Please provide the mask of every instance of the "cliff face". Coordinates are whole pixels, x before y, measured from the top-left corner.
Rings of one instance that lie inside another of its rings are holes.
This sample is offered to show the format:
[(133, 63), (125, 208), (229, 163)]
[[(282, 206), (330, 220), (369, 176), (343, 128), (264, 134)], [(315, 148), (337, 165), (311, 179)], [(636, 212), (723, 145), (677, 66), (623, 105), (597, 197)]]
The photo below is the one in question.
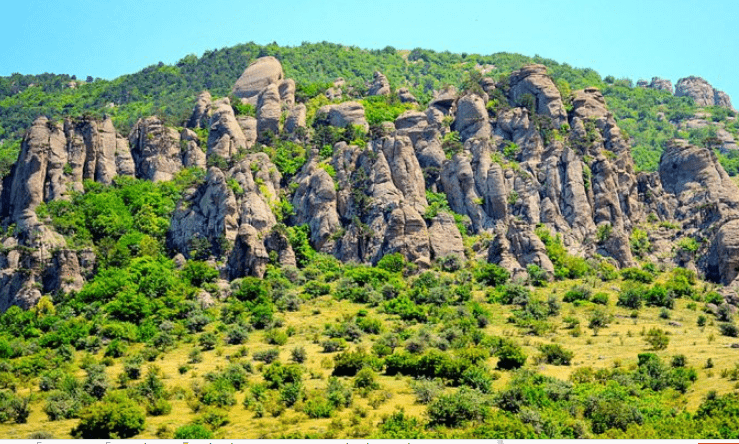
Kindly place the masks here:
[[(735, 234), (739, 217), (739, 192), (710, 151), (676, 140), (664, 150), (658, 173), (635, 173), (629, 147), (597, 88), (574, 91), (568, 107), (542, 65), (526, 66), (498, 85), (485, 77), (480, 87), (461, 93), (452, 88), (439, 92), (427, 108), (408, 111), (379, 128), (370, 128), (360, 102), (334, 103), (318, 110), (317, 125), (343, 127), (350, 123), (373, 135), (363, 147), (339, 141), (327, 159), (310, 141), (312, 129), (306, 127), (306, 106), (295, 103), (295, 83), (285, 78), (277, 60), (271, 58), (250, 64), (234, 88), (236, 95), (256, 108), (256, 117), (236, 116), (228, 99), (213, 101), (209, 93), (202, 93), (184, 131), (166, 127), (158, 117), (142, 117), (127, 139), (116, 133), (110, 120), (66, 120), (62, 125), (39, 117), (26, 134), (17, 164), (3, 183), (0, 211), (4, 226), (16, 229), (4, 238), (0, 262), (0, 311), (12, 305), (31, 306), (46, 292), (78, 290), (94, 270), (94, 253), (69, 249), (64, 238), (35, 214), (39, 203), (68, 198), (71, 192), (81, 191), (84, 178), (110, 185), (119, 174), (155, 181), (171, 180), (181, 168), (210, 166), (203, 182), (187, 190), (172, 215), (167, 242), (173, 254), (190, 255), (193, 241), (204, 242), (225, 259), (220, 265), (222, 277), (262, 276), (270, 259), (294, 266), (297, 260), (285, 233), (285, 225), (308, 225), (312, 247), (344, 261), (375, 263), (387, 254), (400, 253), (423, 269), (447, 255), (493, 261), (522, 276), (531, 263), (551, 274), (555, 270), (536, 228), (559, 234), (569, 253), (592, 258), (603, 257), (623, 268), (637, 264), (629, 239), (636, 228), (646, 230), (652, 249), (639, 252), (648, 260), (695, 268), (714, 281), (730, 285), (737, 277), (739, 242)], [(285, 178), (256, 141), (270, 142), (275, 135), (305, 145), (308, 160), (292, 178)], [(697, 255), (680, 255), (673, 245), (684, 236), (704, 240)], [(371, 87), (372, 95), (393, 95), (385, 76), (377, 72)], [(452, 214), (427, 201), (428, 192), (444, 194)], [(465, 249), (460, 228), (485, 240)], [(293, 215), (275, 214), (281, 196), (293, 205)], [(195, 130), (209, 129), (208, 141), (201, 148)], [(675, 231), (662, 228), (661, 221), (680, 227)], [(485, 107), (495, 95), (497, 106)]]

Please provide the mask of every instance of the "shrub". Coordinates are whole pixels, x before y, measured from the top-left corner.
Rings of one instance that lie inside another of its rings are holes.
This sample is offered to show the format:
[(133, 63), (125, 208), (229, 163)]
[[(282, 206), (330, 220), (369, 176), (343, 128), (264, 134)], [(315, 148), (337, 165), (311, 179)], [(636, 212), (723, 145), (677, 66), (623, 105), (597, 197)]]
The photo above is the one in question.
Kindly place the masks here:
[(291, 350), (291, 360), (299, 364), (304, 363), (307, 358), (307, 353), (304, 347), (302, 346), (297, 346)]
[(236, 402), (234, 394), (235, 391), (232, 385), (227, 381), (220, 379), (216, 380), (216, 381), (206, 384), (201, 390), (199, 397), (200, 402), (205, 405), (221, 407), (226, 407), (235, 405)]
[(596, 309), (593, 313), (590, 318), (588, 327), (593, 330), (595, 336), (598, 332), (598, 331), (603, 328), (607, 327), (611, 320), (611, 316), (606, 312), (602, 310)]
[(392, 273), (398, 273), (402, 272), (405, 266), (406, 262), (405, 257), (400, 253), (395, 253), (386, 255), (379, 260), (377, 264), (378, 268), (388, 271)]
[(253, 359), (257, 361), (266, 362), (264, 363), (269, 364), (278, 359), (279, 355), (279, 349), (274, 348), (255, 352), (253, 354)]
[(505, 284), (510, 278), (510, 273), (505, 269), (495, 264), (487, 263), (478, 266), (478, 269), (475, 271), (474, 276), (477, 282), (487, 286), (494, 287)]
[(723, 324), (719, 324), (719, 329), (722, 335), (730, 337), (735, 337), (739, 336), (739, 329), (735, 324), (731, 323), (721, 323)]
[(499, 358), (497, 365), (497, 368), (509, 370), (519, 368), (525, 364), (527, 356), (523, 351), (521, 347), (511, 342), (506, 342), (496, 351), (495, 356)]
[(666, 349), (669, 342), (669, 338), (664, 330), (656, 328), (651, 328), (647, 333), (645, 337), (645, 341), (655, 350), (662, 350)]
[(108, 438), (123, 439), (132, 437), (144, 430), (145, 422), (145, 411), (131, 400), (118, 399), (114, 401), (103, 401), (97, 402), (83, 410), (80, 414), (80, 422), (72, 431), (72, 435), (77, 438), (90, 439), (104, 439)]
[(362, 389), (376, 390), (380, 387), (376, 380), (376, 374), (371, 368), (365, 367), (358, 371), (354, 379), (354, 387)]
[(616, 305), (636, 310), (640, 309), (642, 306), (642, 295), (645, 291), (645, 288), (641, 286), (635, 286), (631, 285), (633, 286), (628, 286), (620, 291)]
[(310, 418), (316, 419), (319, 418), (330, 418), (334, 410), (334, 406), (331, 404), (327, 398), (319, 397), (315, 397), (307, 400), (303, 407), (303, 412)]
[(541, 354), (541, 360), (549, 364), (556, 365), (570, 365), (572, 359), (575, 354), (571, 351), (567, 350), (558, 344), (544, 344), (539, 347)]
[(328, 385), (326, 391), (326, 398), (334, 408), (338, 408), (349, 407), (352, 403), (352, 390), (343, 384), (339, 378), (331, 376), (328, 381)]
[(626, 280), (630, 280), (642, 283), (649, 283), (653, 282), (654, 278), (652, 274), (647, 271), (631, 267), (633, 268), (625, 268), (621, 270), (621, 274), (622, 278)]
[(411, 387), (416, 397), (416, 402), (423, 404), (429, 404), (443, 392), (443, 383), (437, 379), (431, 379), (421, 378), (411, 382)]
[(430, 403), (427, 409), (427, 414), (429, 418), (429, 425), (434, 426), (458, 427), (470, 421), (484, 421), (490, 414), (490, 406), (488, 401), (478, 392), (463, 387), (456, 394), (446, 395), (442, 395)]
[(595, 294), (591, 297), (591, 302), (601, 305), (608, 305), (609, 299), (609, 298), (607, 293), (600, 292)]
[(214, 437), (213, 432), (201, 424), (189, 424), (178, 427), (174, 433), (173, 439), (211, 439)]
[(589, 288), (583, 285), (577, 285), (564, 294), (563, 301), (564, 302), (587, 301), (591, 299), (592, 292)]

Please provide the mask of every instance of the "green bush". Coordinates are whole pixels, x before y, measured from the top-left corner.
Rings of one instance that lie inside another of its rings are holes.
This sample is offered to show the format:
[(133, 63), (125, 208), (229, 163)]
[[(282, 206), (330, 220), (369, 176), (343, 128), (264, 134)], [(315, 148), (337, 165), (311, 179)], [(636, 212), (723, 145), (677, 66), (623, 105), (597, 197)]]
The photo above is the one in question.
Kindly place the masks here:
[(478, 392), (463, 387), (457, 393), (448, 395), (442, 395), (428, 405), (427, 412), (429, 419), (429, 425), (434, 426), (459, 427), (473, 421), (483, 421), (491, 414), (489, 401), (482, 395)]
[(316, 419), (319, 418), (328, 418), (332, 416), (334, 409), (334, 407), (327, 398), (319, 397), (315, 397), (307, 400), (303, 406), (303, 412), (310, 418)]
[(201, 424), (189, 424), (178, 427), (174, 433), (173, 439), (211, 439), (214, 437), (213, 432)]
[(544, 344), (538, 347), (541, 353), (540, 359), (544, 362), (554, 365), (570, 365), (574, 354), (572, 351), (564, 349), (563, 347), (558, 344)]
[(510, 278), (510, 273), (505, 269), (495, 264), (487, 263), (480, 264), (474, 274), (475, 280), (485, 286), (494, 287), (505, 284)]
[(92, 439), (104, 439), (108, 438), (119, 439), (131, 438), (144, 430), (145, 424), (145, 413), (143, 409), (132, 401), (123, 398), (114, 400), (97, 402), (80, 412), (80, 421), (71, 433), (75, 438)]
[(508, 370), (520, 368), (525, 364), (527, 357), (521, 347), (510, 342), (506, 342), (496, 351), (495, 356), (499, 358), (497, 365), (498, 368)]

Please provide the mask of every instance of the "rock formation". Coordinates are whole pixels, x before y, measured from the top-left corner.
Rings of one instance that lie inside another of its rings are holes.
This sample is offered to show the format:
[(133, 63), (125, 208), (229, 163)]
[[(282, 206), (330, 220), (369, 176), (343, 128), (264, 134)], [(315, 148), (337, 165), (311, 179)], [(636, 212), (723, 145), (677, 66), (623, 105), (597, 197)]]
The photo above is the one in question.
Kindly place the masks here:
[[(256, 116), (236, 115), (228, 97), (213, 101), (209, 93), (201, 93), (184, 130), (171, 129), (158, 117), (141, 117), (126, 139), (116, 133), (110, 119), (55, 122), (39, 117), (27, 131), (17, 163), (2, 185), (0, 212), (5, 226), (16, 224), (16, 233), (3, 237), (0, 255), (0, 311), (16, 304), (27, 308), (48, 292), (79, 290), (94, 270), (95, 256), (90, 250), (74, 250), (36, 210), (42, 203), (70, 197), (88, 179), (111, 185), (120, 174), (155, 181), (171, 180), (182, 168), (208, 168), (203, 180), (185, 190), (172, 215), (166, 243), (180, 267), (187, 258), (217, 260), (222, 279), (264, 275), (269, 263), (295, 265), (298, 261), (288, 239), (291, 227), (306, 224), (312, 248), (345, 261), (375, 264), (386, 254), (399, 253), (422, 269), (447, 256), (496, 262), (522, 277), (532, 264), (552, 275), (556, 270), (541, 237), (547, 231), (558, 238), (570, 254), (608, 261), (623, 267), (635, 266), (640, 259), (692, 267), (711, 280), (725, 284), (736, 283), (739, 264), (739, 191), (709, 150), (675, 139), (664, 149), (657, 173), (636, 173), (628, 145), (597, 87), (574, 91), (568, 109), (543, 65), (525, 66), (499, 84), (483, 79), (483, 91), (459, 93), (453, 86), (436, 93), (426, 109), (411, 109), (372, 133), (360, 147), (339, 141), (330, 151), (310, 143), (312, 128), (306, 128), (306, 104), (295, 104), (295, 83), (285, 78), (278, 60), (267, 56), (250, 65), (234, 87), (234, 94), (255, 107)], [(326, 105), (316, 111), (316, 125), (369, 127), (362, 104), (354, 100)], [(269, 143), (268, 132), (304, 146), (307, 160), (298, 171), (281, 174), (271, 148), (257, 150), (256, 140)], [(680, 80), (677, 93), (727, 107), (721, 95), (699, 78)], [(648, 229), (652, 248), (639, 258), (630, 246), (631, 233), (656, 221), (678, 221), (680, 230)], [(705, 238), (697, 255), (686, 258), (672, 250), (679, 239), (688, 236)], [(377, 72), (370, 93), (389, 94), (387, 78)], [(496, 110), (485, 109), (488, 92), (508, 101)], [(699, 118), (683, 121), (681, 129), (699, 128), (712, 123)], [(655, 78), (646, 87), (669, 90), (670, 82)], [(397, 93), (403, 102), (418, 103), (402, 87)], [(449, 149), (450, 131), (458, 131), (459, 144)], [(737, 144), (721, 135), (725, 150)], [(478, 236), (468, 244), (463, 236)], [(340, 100), (340, 90), (331, 96)]]
[(675, 95), (679, 97), (684, 96), (691, 97), (698, 106), (720, 106), (732, 108), (729, 96), (725, 93), (714, 88), (703, 78), (694, 76), (679, 79), (676, 85), (675, 91)]

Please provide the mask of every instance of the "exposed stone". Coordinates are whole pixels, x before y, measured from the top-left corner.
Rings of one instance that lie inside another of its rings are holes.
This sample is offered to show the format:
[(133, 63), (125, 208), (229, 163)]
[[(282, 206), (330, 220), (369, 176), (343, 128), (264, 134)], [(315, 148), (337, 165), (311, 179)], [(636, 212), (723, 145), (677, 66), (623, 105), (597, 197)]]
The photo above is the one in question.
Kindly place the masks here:
[(459, 132), (460, 136), (463, 141), (470, 138), (477, 137), (489, 137), (491, 131), (491, 127), (488, 121), (488, 116), (483, 99), (475, 94), (469, 94), (458, 100), (457, 107), (456, 119), (454, 123), (454, 128)]
[(269, 262), (269, 255), (255, 228), (246, 224), (239, 226), (238, 234), (235, 240), (234, 247), (228, 259), (228, 273), (229, 279), (235, 279), (240, 277), (249, 276), (263, 277), (266, 271), (266, 267)]
[(451, 255), (455, 255), (462, 259), (464, 258), (464, 248), (463, 239), (455, 223), (454, 219), (450, 214), (442, 212), (432, 219), (428, 229), (430, 246), (432, 254), (431, 259), (440, 259)]
[(244, 99), (249, 103), (255, 106), (257, 106), (258, 96), (267, 86), (280, 83), (284, 79), (284, 74), (280, 62), (275, 58), (271, 56), (258, 58), (247, 67), (235, 84), (232, 91), (235, 96)]
[(373, 82), (369, 88), (368, 93), (369, 96), (386, 95), (384, 96), (390, 95), (391, 91), (389, 82), (386, 76), (380, 72), (376, 71), (374, 74)]
[(457, 90), (454, 86), (450, 86), (435, 93), (433, 99), (430, 101), (429, 106), (437, 109), (446, 115), (452, 114), (456, 111), (455, 107), (458, 96)]
[(675, 95), (679, 97), (684, 96), (691, 97), (697, 106), (722, 106), (732, 109), (729, 96), (725, 93), (714, 88), (703, 78), (694, 76), (690, 76), (678, 80), (675, 90)]
[(327, 123), (332, 126), (343, 128), (350, 124), (363, 127), (366, 131), (370, 128), (365, 117), (364, 107), (358, 102), (350, 101), (337, 104), (327, 105), (318, 109), (317, 116), (326, 116)]
[(208, 128), (210, 124), (210, 118), (208, 114), (212, 99), (210, 92), (206, 91), (202, 91), (198, 96), (196, 100), (196, 104), (186, 126), (189, 128)]
[(404, 88), (399, 88), (397, 92), (399, 100), (403, 103), (413, 103), (417, 105), (418, 101), (415, 96), (413, 96), (410, 92), (408, 88), (402, 87)]
[(285, 79), (279, 83), (278, 89), (280, 98), (284, 108), (288, 109), (292, 108), (295, 104), (295, 95), (296, 87), (294, 79)]
[(141, 178), (154, 181), (164, 181), (171, 180), (183, 167), (181, 153), (179, 132), (172, 128), (166, 127), (158, 117), (148, 117), (137, 122), (129, 136), (129, 140), (131, 147), (131, 152), (136, 168), (136, 175)]
[(257, 132), (259, 137), (267, 131), (271, 131), (274, 135), (279, 134), (280, 130), (281, 107), (280, 102), (280, 95), (277, 86), (273, 84), (266, 87), (259, 95), (257, 109)]
[(657, 77), (653, 77), (649, 83), (648, 87), (652, 89), (668, 91), (672, 94), (673, 92), (673, 86), (671, 81)]
[(510, 99), (519, 105), (526, 94), (532, 95), (536, 101), (536, 112), (551, 118), (554, 125), (558, 127), (562, 124), (567, 122), (567, 114), (564, 108), (560, 94), (554, 83), (547, 74), (547, 68), (543, 65), (528, 65), (512, 73), (510, 77)]
[(290, 110), (285, 122), (285, 131), (290, 134), (294, 133), (298, 128), (306, 128), (306, 106), (303, 104), (299, 104)]

